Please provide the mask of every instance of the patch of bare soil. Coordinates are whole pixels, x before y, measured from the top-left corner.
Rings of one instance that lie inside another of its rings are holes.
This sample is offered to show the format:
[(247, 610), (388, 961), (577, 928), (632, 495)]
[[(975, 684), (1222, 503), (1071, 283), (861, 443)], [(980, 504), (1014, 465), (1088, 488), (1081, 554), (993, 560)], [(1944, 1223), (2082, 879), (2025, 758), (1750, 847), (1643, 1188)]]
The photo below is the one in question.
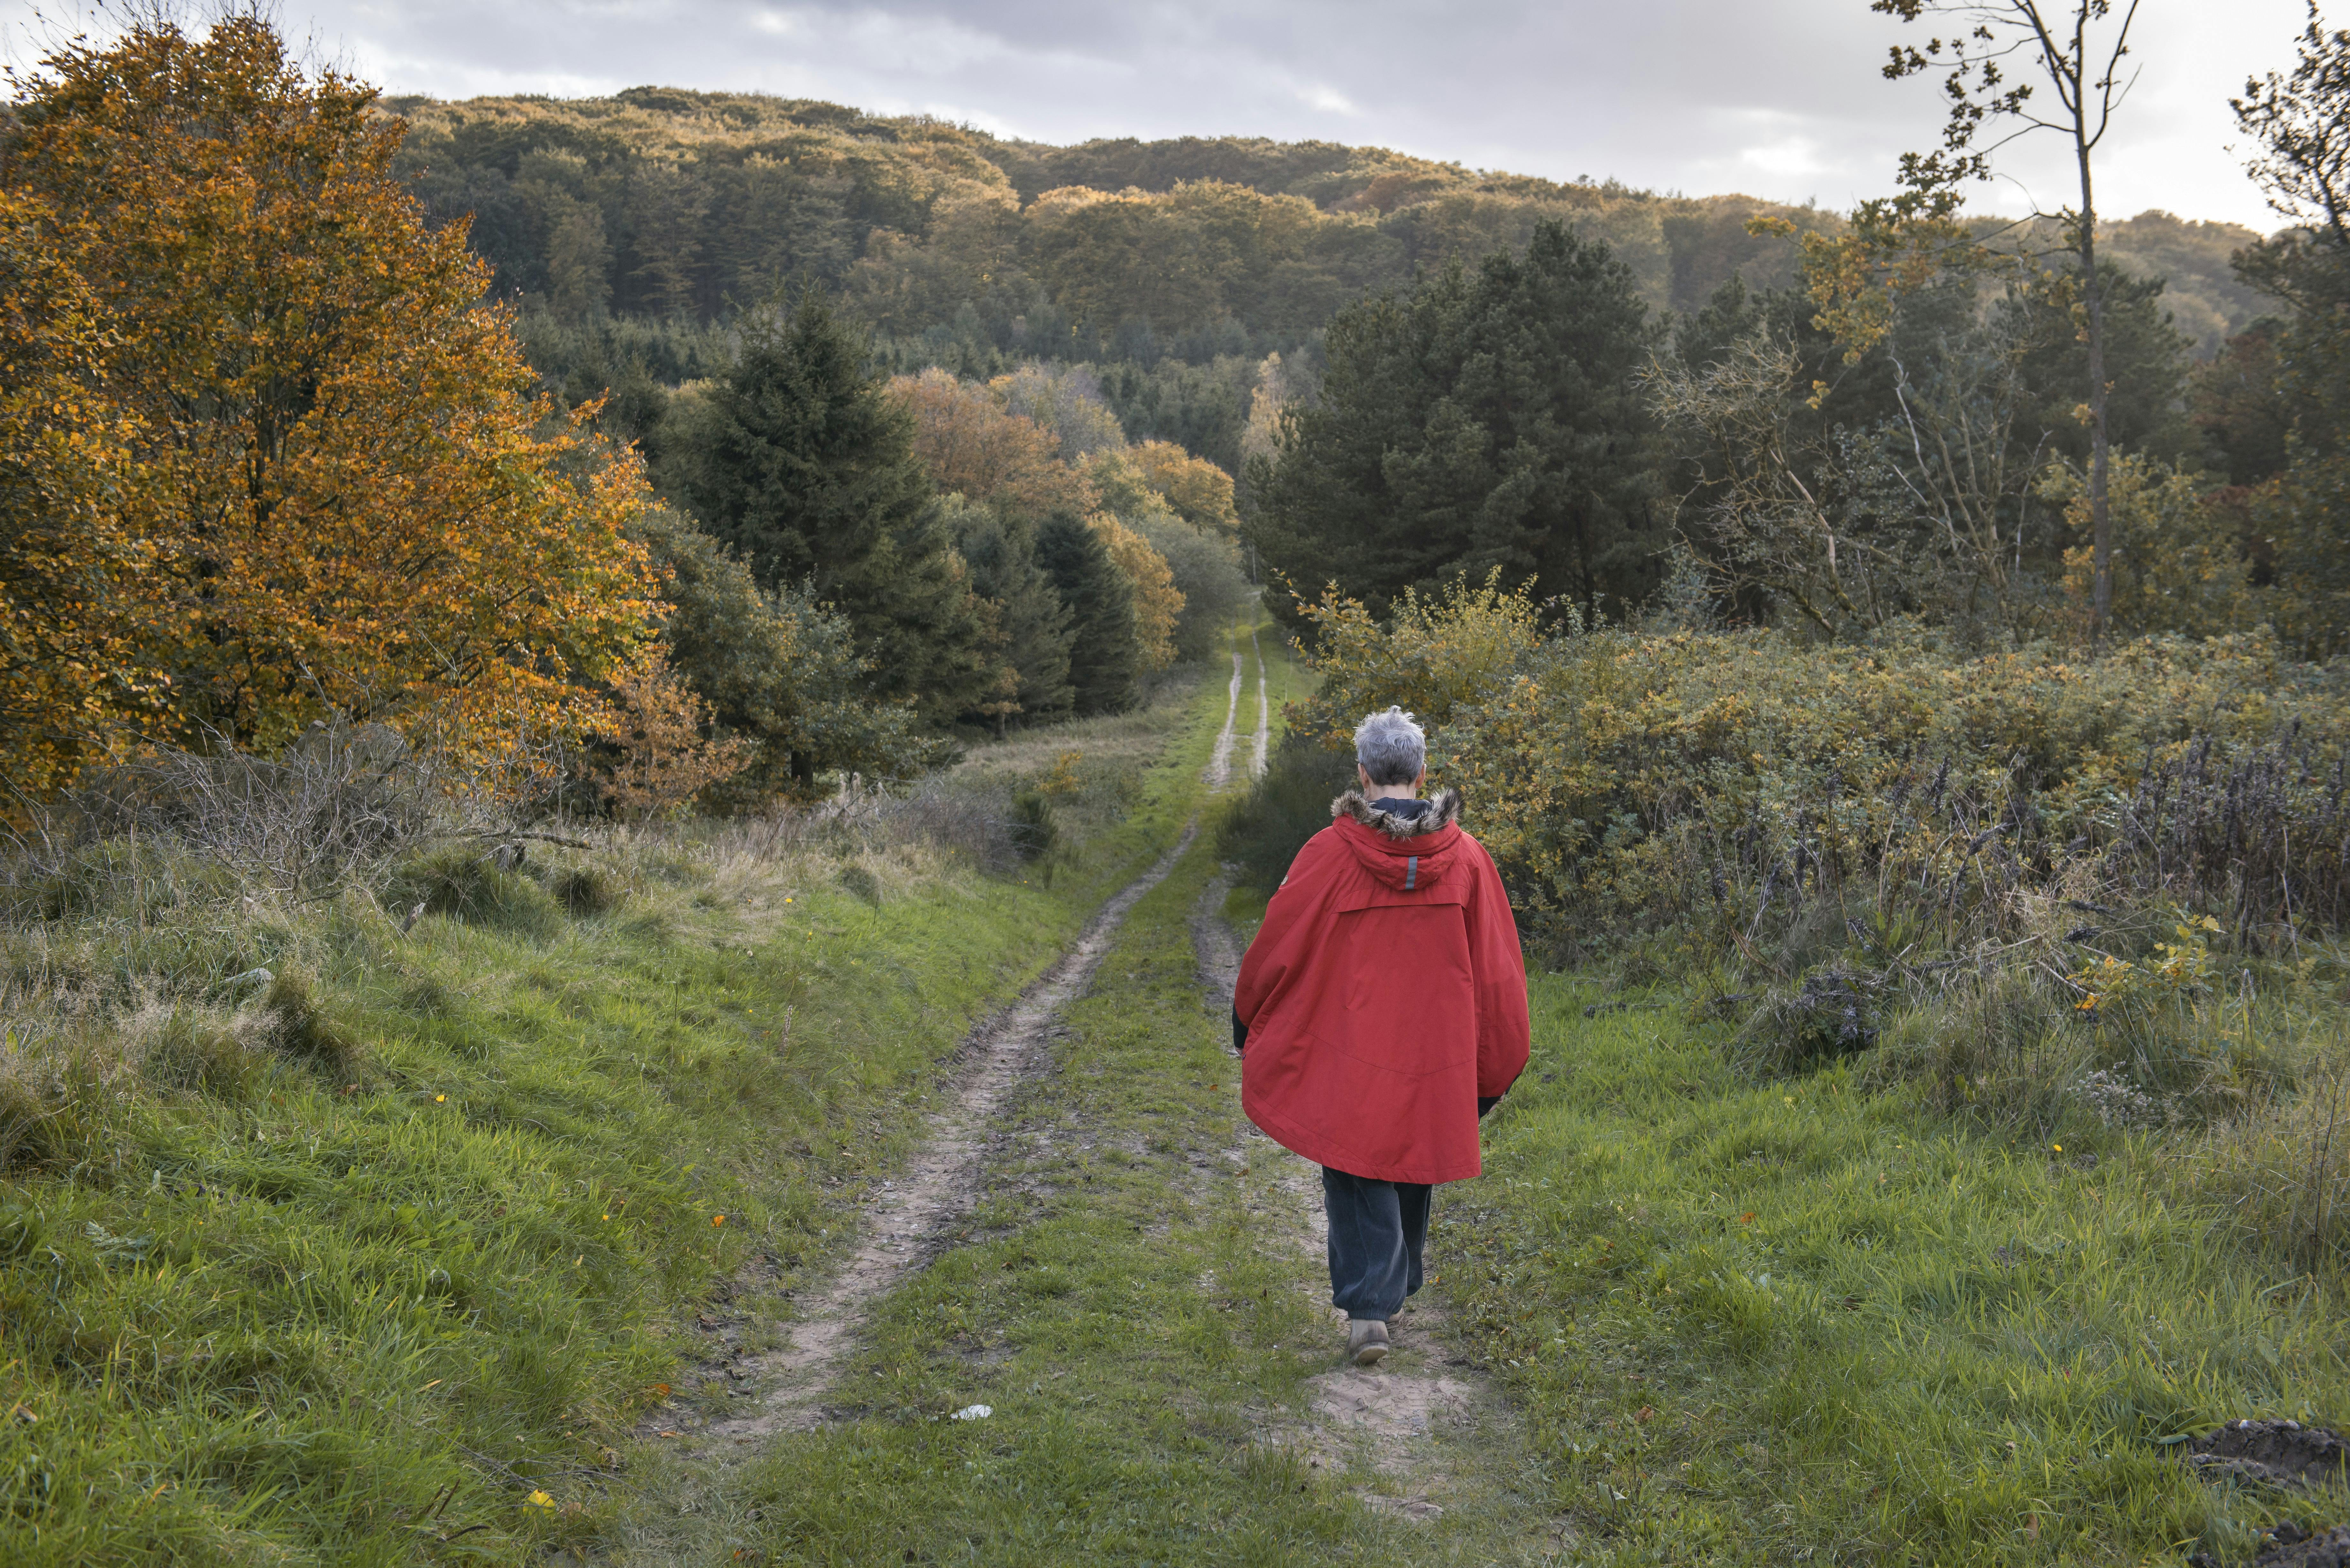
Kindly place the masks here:
[(2230, 1478), (2280, 1486), (2319, 1486), (2344, 1479), (2350, 1459), (2350, 1443), (2330, 1430), (2286, 1419), (2239, 1419), (2186, 1446), (2186, 1461), (2200, 1474), (2214, 1480)]
[(884, 1183), (860, 1225), (864, 1240), (844, 1267), (821, 1289), (799, 1298), (795, 1318), (777, 1326), (782, 1343), (765, 1350), (744, 1346), (742, 1319), (702, 1318), (717, 1355), (702, 1369), (705, 1378), (723, 1377), (752, 1394), (751, 1411), (706, 1424), (679, 1408), (663, 1408), (642, 1435), (719, 1438), (746, 1446), (778, 1431), (820, 1425), (824, 1416), (821, 1400), (836, 1371), (853, 1348), (868, 1308), (938, 1253), (948, 1233), (977, 1201), (982, 1156), (1004, 1136), (991, 1126), (1019, 1081), (1041, 1069), (1059, 1011), (1082, 992), (1133, 904), (1163, 880), (1196, 836), (1196, 822), (1153, 867), (1108, 900), (1072, 947), (1006, 1011), (974, 1031), (962, 1050), (962, 1066), (945, 1105), (932, 1116), (925, 1140), (906, 1168)]
[(1238, 702), (1243, 681), (1243, 656), (1235, 645), (1232, 654), (1232, 670), (1229, 689), (1227, 715), (1203, 774), (1204, 780), (1211, 789), (1220, 791), (1228, 785), (1231, 775), (1231, 758), (1234, 743)]
[[(1326, 1254), (1326, 1220), (1318, 1169), (1251, 1128), (1244, 1128), (1243, 1147), (1227, 1151), (1225, 1158), (1265, 1172), (1269, 1179), (1249, 1208), (1269, 1241), (1314, 1261), (1305, 1283), (1330, 1324), (1325, 1355), (1331, 1368), (1309, 1379), (1309, 1422), (1268, 1428), (1265, 1441), (1299, 1451), (1316, 1468), (1354, 1471), (1362, 1480), (1355, 1494), (1368, 1506), (1409, 1519), (1429, 1521), (1441, 1514), (1453, 1490), (1445, 1448), (1512, 1417), (1497, 1390), (1468, 1360), (1447, 1346), (1442, 1309), (1423, 1291), (1389, 1324), (1394, 1348), (1378, 1366), (1363, 1369), (1344, 1361), (1345, 1318), (1327, 1303), (1320, 1266)], [(1220, 913), (1229, 886), (1220, 877), (1204, 892), (1191, 922), (1201, 981), (1211, 1011), (1227, 1012), (1242, 954), (1236, 935)]]
[[(2238, 1419), (2194, 1441), (2184, 1449), (2185, 1461), (2205, 1479), (2258, 1483), (2273, 1487), (2321, 1488), (2350, 1479), (2350, 1444), (2335, 1432), (2287, 1419)], [(2252, 1561), (2255, 1568), (2350, 1568), (2350, 1524), (2313, 1535), (2289, 1520), (2269, 1531), (2266, 1543)], [(2199, 1553), (2189, 1561), (2199, 1568), (2217, 1568), (2218, 1559)]]
[[(2314, 1536), (2291, 1521), (2284, 1521), (2269, 1532), (2269, 1543), (2252, 1559), (2253, 1568), (2350, 1568), (2350, 1526), (2340, 1526)], [(2199, 1564), (2212, 1562), (2208, 1556), (2199, 1555), (2194, 1561)]]

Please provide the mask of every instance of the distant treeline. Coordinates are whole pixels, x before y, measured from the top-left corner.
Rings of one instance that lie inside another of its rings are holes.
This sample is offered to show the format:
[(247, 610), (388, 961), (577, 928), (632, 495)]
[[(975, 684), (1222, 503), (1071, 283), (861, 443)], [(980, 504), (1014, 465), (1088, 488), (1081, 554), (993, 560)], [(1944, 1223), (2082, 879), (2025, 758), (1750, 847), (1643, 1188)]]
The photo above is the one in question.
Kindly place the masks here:
[[(494, 266), (498, 290), (525, 305), (534, 360), (554, 379), (610, 386), (629, 430), (629, 400), (712, 371), (716, 355), (694, 332), (793, 284), (818, 283), (878, 328), (877, 353), (897, 373), (941, 367), (969, 379), (991, 379), (1030, 360), (1094, 363), (1131, 440), (1170, 439), (1234, 470), (1253, 364), (1276, 349), (1295, 362), (1340, 307), (1457, 260), (1523, 249), (1544, 219), (1607, 245), (1652, 311), (1696, 312), (1734, 275), (1756, 291), (1795, 283), (1799, 252), (1788, 236), (1749, 233), (1751, 217), (1778, 215), (1801, 231), (1839, 228), (1840, 214), (1734, 195), (1698, 198), (1479, 171), (1373, 148), (1235, 138), (1095, 141), (1066, 149), (1008, 140), (926, 119), (883, 119), (821, 102), (645, 88), (596, 99), (388, 100), (412, 125), (400, 164), (432, 215), (471, 218), (471, 244)], [(2259, 303), (2228, 265), (2251, 231), (2151, 213), (2110, 227), (2106, 251), (2126, 273), (2168, 281), (2162, 303), (2201, 356), (2254, 318)]]

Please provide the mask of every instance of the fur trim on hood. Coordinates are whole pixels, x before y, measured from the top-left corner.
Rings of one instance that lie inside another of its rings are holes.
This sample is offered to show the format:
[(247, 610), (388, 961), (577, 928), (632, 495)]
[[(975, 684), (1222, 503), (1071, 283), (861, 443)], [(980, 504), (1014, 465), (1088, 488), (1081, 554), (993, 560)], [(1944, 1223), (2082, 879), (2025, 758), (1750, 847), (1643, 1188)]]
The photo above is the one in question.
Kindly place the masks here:
[(1430, 797), (1430, 808), (1413, 817), (1373, 808), (1359, 791), (1350, 789), (1332, 801), (1332, 818), (1346, 816), (1399, 841), (1432, 834), (1458, 823), (1462, 796), (1456, 788), (1444, 787)]

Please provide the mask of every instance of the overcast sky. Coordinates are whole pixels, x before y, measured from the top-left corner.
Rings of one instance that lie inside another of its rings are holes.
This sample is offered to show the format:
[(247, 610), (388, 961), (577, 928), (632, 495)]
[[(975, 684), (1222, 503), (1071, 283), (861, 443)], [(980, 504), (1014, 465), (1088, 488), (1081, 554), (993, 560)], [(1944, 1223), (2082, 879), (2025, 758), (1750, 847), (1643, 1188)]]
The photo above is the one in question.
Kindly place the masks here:
[[(1243, 134), (1378, 144), (1476, 167), (1569, 179), (1586, 175), (1693, 194), (1733, 192), (1840, 207), (1887, 190), (1898, 152), (1931, 142), (1941, 111), (1927, 81), (1885, 82), (1877, 71), (1891, 41), (1917, 30), (1869, 13), (1866, 0), (1484, 0), (1446, 5), (1395, 0), (882, 0), (862, 5), (644, 0), (283, 0), (286, 30), (396, 93), (593, 95), (642, 83), (823, 98), (882, 113), (926, 112), (1011, 136), (1063, 143), (1097, 137)], [(2235, 155), (2227, 100), (2250, 73), (2289, 66), (2303, 0), (2144, 0), (2135, 36), (2141, 77), (2104, 153), (2099, 207), (2115, 217), (2160, 206), (2186, 216), (2276, 226)], [(1983, 189), (1976, 206), (2011, 212), (2071, 196), (2064, 149), (2052, 138), (2002, 158), (2011, 181)], [(12, 59), (38, 55), (36, 6), (1, 0)], [(38, 15), (73, 26), (71, 4), (38, 7)]]

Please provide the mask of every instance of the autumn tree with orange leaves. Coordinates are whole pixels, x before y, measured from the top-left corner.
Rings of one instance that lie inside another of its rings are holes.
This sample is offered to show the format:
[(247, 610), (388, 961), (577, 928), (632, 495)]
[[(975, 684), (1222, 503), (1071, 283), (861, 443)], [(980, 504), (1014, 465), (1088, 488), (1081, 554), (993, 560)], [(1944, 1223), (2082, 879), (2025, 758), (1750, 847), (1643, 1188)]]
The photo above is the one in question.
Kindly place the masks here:
[(583, 733), (605, 718), (598, 691), (641, 661), (657, 608), (649, 565), (622, 527), (647, 502), (636, 458), (601, 448), (529, 389), (533, 381), (461, 222), (433, 231), (390, 171), (404, 126), (377, 112), (375, 90), (331, 70), (307, 77), (268, 23), (248, 13), (217, 21), (201, 39), (151, 19), (101, 49), (77, 40), (12, 80), (17, 113), (0, 142), (0, 409), (12, 487), (39, 504), (13, 515), (0, 550), (5, 603), (0, 761), (49, 788), (93, 757), (140, 739), (187, 741), (203, 732), (268, 750), (329, 710), (470, 749), (520, 731)]

